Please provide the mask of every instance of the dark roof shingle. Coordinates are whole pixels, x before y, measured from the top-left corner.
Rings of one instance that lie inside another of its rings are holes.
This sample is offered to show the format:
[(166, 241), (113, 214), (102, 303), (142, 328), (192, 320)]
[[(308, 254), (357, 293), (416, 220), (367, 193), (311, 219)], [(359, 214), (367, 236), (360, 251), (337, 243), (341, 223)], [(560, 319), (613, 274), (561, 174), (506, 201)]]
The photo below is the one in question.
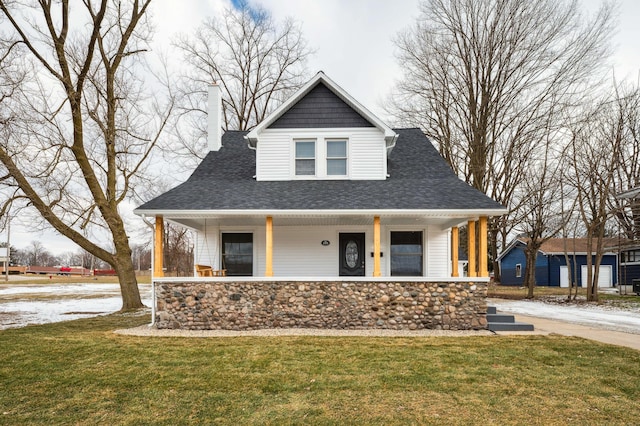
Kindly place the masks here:
[(445, 162), (424, 134), (418, 129), (395, 129), (399, 137), (387, 163), (390, 177), (385, 180), (323, 180), (255, 181), (255, 151), (249, 149), (244, 136), (247, 132), (229, 131), (223, 135), (223, 147), (218, 151), (209, 153), (186, 182), (140, 206), (137, 210), (313, 210), (402, 210), (406, 209), (427, 210), (456, 210), (503, 209), (503, 206), (459, 179)]

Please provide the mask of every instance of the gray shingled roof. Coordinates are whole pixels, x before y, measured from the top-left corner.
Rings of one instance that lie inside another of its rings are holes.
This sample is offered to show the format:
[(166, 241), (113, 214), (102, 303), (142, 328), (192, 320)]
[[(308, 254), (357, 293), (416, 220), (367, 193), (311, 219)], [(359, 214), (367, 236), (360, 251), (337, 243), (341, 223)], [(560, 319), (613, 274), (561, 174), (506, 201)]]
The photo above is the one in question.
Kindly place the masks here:
[(249, 149), (247, 142), (243, 137), (247, 132), (229, 131), (222, 136), (223, 147), (217, 152), (210, 152), (186, 182), (140, 206), (137, 211), (198, 210), (395, 210), (401, 209), (456, 210), (504, 209), (504, 207), (481, 192), (474, 189), (456, 176), (423, 133), (418, 129), (394, 129), (400, 135), (390, 156), (388, 166), (390, 177), (385, 180), (360, 181), (332, 180), (256, 181), (253, 177), (255, 173), (255, 151)]

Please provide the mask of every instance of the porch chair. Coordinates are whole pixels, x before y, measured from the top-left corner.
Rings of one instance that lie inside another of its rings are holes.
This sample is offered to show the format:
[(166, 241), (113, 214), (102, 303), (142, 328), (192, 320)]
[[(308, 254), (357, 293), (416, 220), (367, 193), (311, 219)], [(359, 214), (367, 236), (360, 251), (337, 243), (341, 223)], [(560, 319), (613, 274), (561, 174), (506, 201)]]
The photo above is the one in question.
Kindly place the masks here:
[(197, 264), (195, 266), (197, 275), (200, 277), (212, 277), (214, 276), (212, 267), (207, 265), (203, 265)]

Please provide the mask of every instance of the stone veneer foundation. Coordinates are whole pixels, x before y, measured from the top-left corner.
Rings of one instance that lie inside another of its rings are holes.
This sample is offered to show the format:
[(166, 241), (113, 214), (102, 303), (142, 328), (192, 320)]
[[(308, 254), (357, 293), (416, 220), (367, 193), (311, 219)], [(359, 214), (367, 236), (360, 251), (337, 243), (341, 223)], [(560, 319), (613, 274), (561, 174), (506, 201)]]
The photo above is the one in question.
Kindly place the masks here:
[(428, 329), (465, 330), (486, 328), (486, 283), (461, 281), (452, 282), (380, 281), (332, 281), (300, 280), (256, 281), (230, 280), (223, 280), (155, 281), (155, 289), (157, 306), (155, 324), (160, 329), (213, 330), (251, 330), (269, 328), (383, 329), (407, 330)]

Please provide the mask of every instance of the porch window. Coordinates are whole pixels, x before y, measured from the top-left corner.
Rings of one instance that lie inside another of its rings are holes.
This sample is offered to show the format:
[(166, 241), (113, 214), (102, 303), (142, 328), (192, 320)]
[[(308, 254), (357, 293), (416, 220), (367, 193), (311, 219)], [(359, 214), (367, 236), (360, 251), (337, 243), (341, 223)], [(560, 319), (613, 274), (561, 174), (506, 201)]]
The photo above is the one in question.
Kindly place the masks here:
[(315, 141), (295, 141), (295, 175), (300, 176), (311, 176), (315, 175)]
[(391, 276), (423, 276), (423, 234), (420, 230), (415, 232), (391, 232)]
[(327, 152), (326, 156), (327, 164), (327, 175), (347, 176), (347, 142), (344, 140), (331, 140), (327, 142)]
[(226, 269), (227, 276), (253, 276), (253, 233), (222, 233), (222, 261), (223, 269)]

